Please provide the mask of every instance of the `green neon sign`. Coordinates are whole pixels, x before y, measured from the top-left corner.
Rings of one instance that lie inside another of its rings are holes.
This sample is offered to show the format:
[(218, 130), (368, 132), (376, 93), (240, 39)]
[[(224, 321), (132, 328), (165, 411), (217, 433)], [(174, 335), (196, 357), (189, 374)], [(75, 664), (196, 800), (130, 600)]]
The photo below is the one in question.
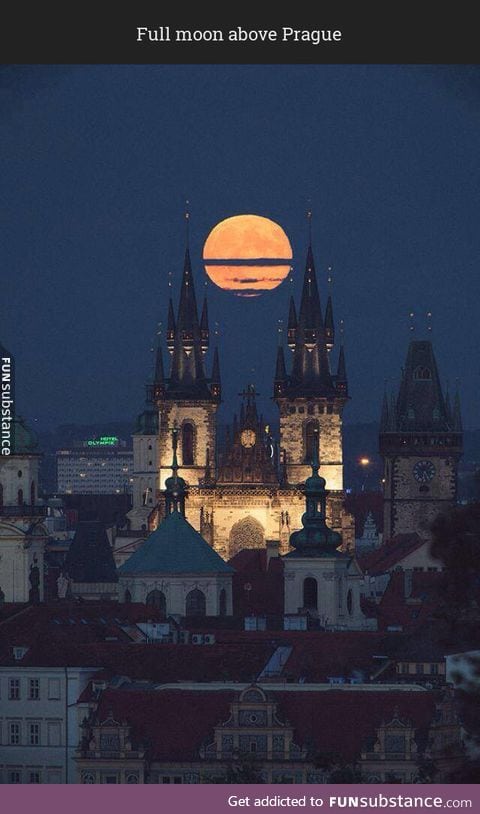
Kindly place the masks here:
[(89, 439), (86, 441), (86, 445), (91, 447), (100, 446), (114, 446), (118, 444), (119, 440), (117, 436), (102, 436), (96, 439)]

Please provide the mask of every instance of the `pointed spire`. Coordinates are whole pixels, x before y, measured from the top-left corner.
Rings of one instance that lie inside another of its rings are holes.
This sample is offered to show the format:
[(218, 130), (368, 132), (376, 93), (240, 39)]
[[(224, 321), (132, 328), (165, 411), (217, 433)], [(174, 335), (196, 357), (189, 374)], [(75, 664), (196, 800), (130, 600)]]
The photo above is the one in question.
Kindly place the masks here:
[(296, 342), (297, 318), (296, 309), (294, 300), (292, 295), (290, 298), (289, 311), (288, 322), (287, 335), (288, 347), (292, 350), (294, 350)]
[(327, 349), (330, 353), (334, 345), (334, 330), (333, 307), (331, 295), (328, 296), (326, 309), (325, 314), (325, 340)]
[(395, 432), (397, 429), (397, 401), (393, 390), (390, 396), (389, 419), (389, 430)]
[(338, 392), (345, 396), (348, 396), (348, 387), (346, 367), (345, 354), (344, 345), (342, 344), (340, 348), (337, 371), (336, 380), (336, 388)]
[(457, 387), (454, 399), (453, 412), (453, 428), (455, 432), (462, 432), (463, 426), (461, 412), (460, 395)]
[(218, 346), (216, 346), (214, 352), (214, 356), (212, 370), (210, 389), (212, 394), (216, 399), (220, 400), (221, 396), (221, 383), (220, 368)]
[(449, 386), (447, 381), (445, 400), (445, 408), (449, 423), (453, 425), (453, 418), (451, 405), (449, 387)]
[(172, 299), (170, 297), (169, 302), (168, 314), (167, 329), (167, 347), (170, 354), (173, 354), (175, 341), (176, 322), (175, 321), (174, 311)]
[(385, 387), (383, 398), (382, 408), (380, 422), (380, 432), (384, 432), (388, 431), (389, 427), (389, 409), (386, 389)]
[(315, 268), (313, 253), (311, 245), (308, 246), (299, 316), (298, 322), (301, 329), (303, 329), (305, 342), (306, 346), (315, 345), (319, 338), (319, 332), (323, 331), (323, 320)]
[(201, 344), (201, 348), (203, 355), (207, 352), (209, 345), (209, 332), (208, 313), (208, 309), (207, 300), (205, 296), (202, 309), (200, 324)]
[(157, 400), (164, 398), (165, 394), (165, 381), (163, 359), (162, 349), (161, 349), (160, 340), (157, 345), (155, 360), (153, 391), (154, 399)]
[(274, 383), (274, 396), (278, 397), (284, 395), (285, 388), (287, 384), (287, 375), (283, 347), (279, 346), (277, 349), (276, 367)]

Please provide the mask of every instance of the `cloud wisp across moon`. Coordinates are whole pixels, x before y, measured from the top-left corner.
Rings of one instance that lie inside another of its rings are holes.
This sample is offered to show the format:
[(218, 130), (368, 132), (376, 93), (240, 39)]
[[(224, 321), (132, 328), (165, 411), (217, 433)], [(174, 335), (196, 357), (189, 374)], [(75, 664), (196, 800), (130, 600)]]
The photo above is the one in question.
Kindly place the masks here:
[(282, 227), (268, 218), (251, 214), (244, 214), (230, 217), (218, 223), (210, 232), (204, 246), (203, 256), (206, 272), (212, 282), (219, 287), (236, 295), (246, 297), (258, 296), (279, 286), (287, 276), (291, 268), (292, 252), (290, 242)]

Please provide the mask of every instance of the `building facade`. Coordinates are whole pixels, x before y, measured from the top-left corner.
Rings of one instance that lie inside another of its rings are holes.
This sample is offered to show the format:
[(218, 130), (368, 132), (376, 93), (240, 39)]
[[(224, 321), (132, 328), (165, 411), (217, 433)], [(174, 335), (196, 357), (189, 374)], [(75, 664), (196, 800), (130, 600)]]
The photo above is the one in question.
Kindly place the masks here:
[(243, 548), (265, 547), (267, 540), (279, 540), (282, 553), (287, 551), (290, 534), (301, 527), (304, 500), (299, 487), (309, 472), (314, 435), (320, 438), (320, 470), (329, 490), (327, 517), (332, 527), (341, 533), (346, 548), (354, 548), (353, 518), (343, 509), (342, 415), (348, 396), (344, 348), (340, 349), (336, 373), (332, 373), (330, 359), (334, 341), (333, 309), (330, 297), (324, 314), (321, 305), (311, 245), (308, 250), (298, 317), (293, 300), (290, 305), (288, 344), (292, 351), (292, 365), (289, 373), (282, 347), (278, 351), (273, 396), (279, 410), (280, 432), (276, 439), (256, 411), (254, 385), (250, 384), (243, 391), (239, 417), (234, 418), (221, 454), (217, 437), (217, 411), (221, 398), (219, 350), (215, 347), (210, 376), (206, 371), (205, 359), (209, 346), (208, 309), (205, 301), (199, 318), (189, 251), (186, 253), (177, 315), (171, 301), (169, 305), (166, 342), (171, 361), (169, 373), (165, 373), (162, 350), (158, 347), (153, 381), (147, 387), (147, 404), (138, 421), (134, 439), (133, 507), (127, 518), (134, 542), (139, 530), (154, 529), (164, 515), (163, 490), (170, 471), (170, 434), (173, 426), (179, 429), (179, 466), (190, 491), (186, 518), (222, 557), (228, 559)]

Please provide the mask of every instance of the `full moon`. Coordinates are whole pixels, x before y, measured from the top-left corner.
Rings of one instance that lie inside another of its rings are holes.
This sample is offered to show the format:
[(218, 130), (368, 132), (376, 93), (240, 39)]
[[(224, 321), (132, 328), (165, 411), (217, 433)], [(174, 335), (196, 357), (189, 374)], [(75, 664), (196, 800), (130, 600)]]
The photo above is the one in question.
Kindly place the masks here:
[(275, 222), (265, 217), (251, 214), (244, 214), (230, 217), (218, 223), (211, 231), (204, 245), (203, 256), (207, 275), (215, 285), (238, 296), (249, 297), (258, 296), (279, 286), (287, 276), (291, 268), (292, 250), (289, 240), (283, 229)]

